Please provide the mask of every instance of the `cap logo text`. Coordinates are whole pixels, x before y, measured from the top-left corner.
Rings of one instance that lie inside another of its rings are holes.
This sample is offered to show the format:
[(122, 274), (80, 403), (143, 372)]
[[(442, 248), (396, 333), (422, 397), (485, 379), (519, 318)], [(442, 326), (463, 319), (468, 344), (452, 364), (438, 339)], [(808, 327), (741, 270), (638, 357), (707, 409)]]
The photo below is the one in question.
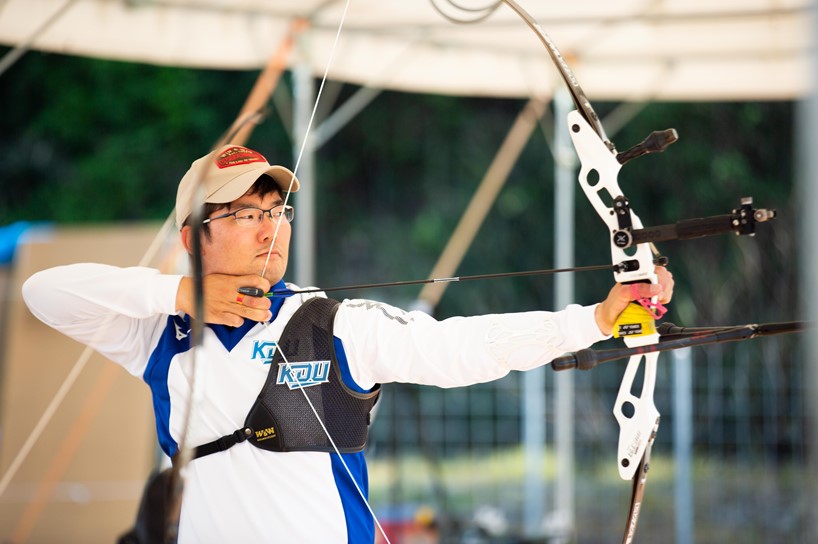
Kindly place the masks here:
[(222, 169), (230, 167), (259, 162), (266, 163), (266, 158), (256, 151), (240, 146), (234, 146), (225, 150), (216, 158), (215, 163), (218, 168)]

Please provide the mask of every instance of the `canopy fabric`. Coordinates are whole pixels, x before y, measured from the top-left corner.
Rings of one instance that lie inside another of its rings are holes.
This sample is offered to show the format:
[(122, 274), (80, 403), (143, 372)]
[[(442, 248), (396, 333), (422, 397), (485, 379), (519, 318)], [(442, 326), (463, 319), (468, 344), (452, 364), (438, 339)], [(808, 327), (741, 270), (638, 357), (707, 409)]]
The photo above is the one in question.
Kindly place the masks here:
[[(570, 2), (551, 0), (517, 0), (542, 25), (567, 60), (591, 100), (733, 100), (796, 99), (810, 91), (810, 0), (577, 0)], [(12, 46), (32, 41), (31, 47), (44, 51), (155, 64), (220, 69), (261, 69), (298, 19), (308, 22), (300, 34), (290, 64), (306, 62), (318, 76), (326, 67), (346, 1), (342, 0), (68, 0), (70, 6), (45, 29), (43, 24), (66, 4), (66, 0), (8, 0), (0, 3), (0, 43)], [(429, 0), (351, 0), (329, 75), (333, 79), (401, 91), (500, 97), (549, 96), (561, 81), (538, 38), (508, 6), (501, 5), (489, 18), (473, 24), (456, 24), (444, 18)], [(457, 10), (447, 0), (434, 0), (446, 13), (473, 18), (476, 14)], [(490, 4), (490, 0), (457, 0), (458, 6), (477, 7)]]

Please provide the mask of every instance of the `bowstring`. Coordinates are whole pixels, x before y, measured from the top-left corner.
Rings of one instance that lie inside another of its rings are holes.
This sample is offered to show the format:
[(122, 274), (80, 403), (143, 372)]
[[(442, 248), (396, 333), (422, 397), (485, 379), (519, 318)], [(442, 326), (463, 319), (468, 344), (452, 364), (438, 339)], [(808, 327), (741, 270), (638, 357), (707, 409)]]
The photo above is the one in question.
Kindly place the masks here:
[[(296, 177), (313, 125), (317, 110), (345, 21), (349, 6), (351, 0), (346, 0), (337, 31), (335, 36), (311, 113), (305, 131), (290, 181), (284, 197), (283, 206), (287, 206)], [(341, 463), (387, 544), (391, 543), (366, 496), (345, 460), (314, 405), (304, 388), (303, 384), (299, 382), (298, 387), (316, 418)], [(261, 276), (264, 277), (283, 221), (286, 221), (284, 212), (277, 218), (274, 231), (262, 271)], [(271, 361), (275, 354), (276, 350), (280, 353), (286, 367), (291, 373), (292, 367), (283, 350), (279, 349), (279, 342), (274, 342), (273, 350), (270, 355)], [(270, 333), (269, 322), (262, 323), (266, 333)]]

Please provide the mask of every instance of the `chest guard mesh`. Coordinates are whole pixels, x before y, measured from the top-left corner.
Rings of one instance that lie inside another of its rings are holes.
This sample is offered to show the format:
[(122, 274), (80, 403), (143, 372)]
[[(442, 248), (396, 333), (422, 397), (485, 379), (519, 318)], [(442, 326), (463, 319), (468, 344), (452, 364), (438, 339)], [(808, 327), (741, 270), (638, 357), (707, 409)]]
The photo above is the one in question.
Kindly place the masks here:
[(290, 319), (280, 338), (264, 385), (245, 421), (244, 427), (215, 441), (196, 448), (194, 458), (225, 450), (235, 444), (246, 440), (262, 449), (281, 452), (294, 451), (335, 452), (315, 413), (305, 399), (305, 392), (341, 453), (350, 453), (362, 451), (367, 441), (371, 410), (379, 397), (380, 385), (367, 393), (359, 393), (348, 388), (343, 382), (334, 347), (332, 326), (339, 302), (324, 298), (312, 298), (303, 304)]

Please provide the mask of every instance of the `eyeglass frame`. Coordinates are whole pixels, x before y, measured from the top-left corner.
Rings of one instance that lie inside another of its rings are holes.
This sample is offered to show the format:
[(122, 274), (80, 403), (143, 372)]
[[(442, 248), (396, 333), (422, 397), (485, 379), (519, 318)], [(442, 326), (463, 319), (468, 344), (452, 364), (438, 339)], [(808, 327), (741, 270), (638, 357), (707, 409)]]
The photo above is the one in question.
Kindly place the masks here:
[[(227, 213), (214, 217), (203, 220), (201, 224), (207, 224), (213, 221), (229, 217), (233, 217), (239, 227), (250, 227), (260, 225), (266, 216), (269, 215), (271, 221), (275, 221), (277, 217), (281, 217), (283, 215), (288, 223), (292, 222), (294, 215), (294, 207), (290, 205), (285, 205), (280, 203), (266, 210), (253, 206), (244, 206), (236, 211)], [(255, 224), (249, 223), (246, 225), (239, 223), (237, 214), (245, 210), (257, 210), (262, 212), (260, 218)], [(282, 211), (277, 213), (275, 218), (272, 211), (277, 208), (282, 208)]]

